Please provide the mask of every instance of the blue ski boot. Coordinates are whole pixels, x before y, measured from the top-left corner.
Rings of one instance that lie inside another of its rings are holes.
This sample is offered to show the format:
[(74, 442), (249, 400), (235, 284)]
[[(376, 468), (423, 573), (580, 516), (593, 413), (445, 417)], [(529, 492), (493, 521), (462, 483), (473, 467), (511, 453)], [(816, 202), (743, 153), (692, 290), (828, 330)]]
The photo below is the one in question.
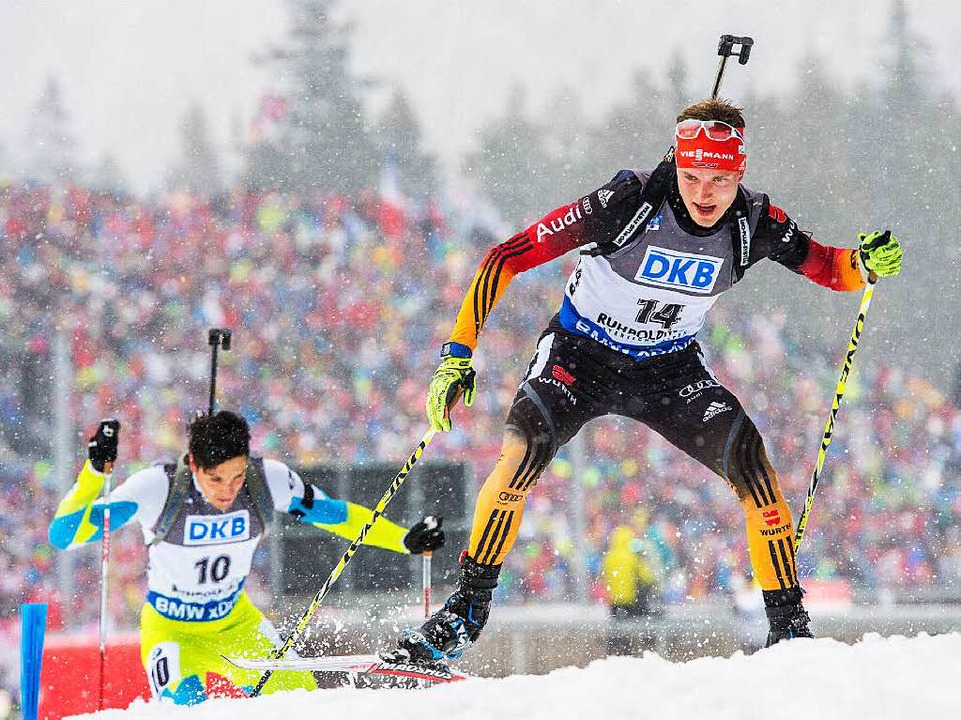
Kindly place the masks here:
[(461, 576), (458, 588), (439, 611), (435, 612), (419, 629), (408, 629), (402, 632), (398, 641), (398, 649), (391, 654), (399, 660), (421, 663), (432, 663), (458, 659), (469, 645), (476, 641), (488, 619), (493, 591), (496, 587), (501, 565), (480, 565), (465, 554), (461, 558)]

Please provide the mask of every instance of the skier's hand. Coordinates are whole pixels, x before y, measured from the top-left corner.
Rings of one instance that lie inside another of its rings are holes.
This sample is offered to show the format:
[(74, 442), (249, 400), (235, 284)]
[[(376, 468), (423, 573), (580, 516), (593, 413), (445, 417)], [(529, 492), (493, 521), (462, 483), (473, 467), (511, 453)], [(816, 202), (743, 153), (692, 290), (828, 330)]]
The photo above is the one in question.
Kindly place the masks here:
[(427, 416), (432, 428), (436, 431), (450, 432), (451, 426), (449, 414), (462, 392), (465, 406), (472, 407), (475, 391), (475, 372), (472, 367), (472, 357), (454, 357), (445, 353), (430, 382), (426, 402)]
[(896, 276), (900, 271), (902, 262), (902, 248), (896, 237), (887, 230), (859, 234), (858, 238), (860, 242), (859, 253), (864, 268), (869, 272), (882, 277)]
[(428, 516), (412, 526), (403, 538), (403, 544), (411, 554), (421, 554), (427, 551), (432, 551), (443, 546), (445, 541), (445, 536), (441, 527), (443, 523), (443, 518), (439, 516)]
[(117, 459), (119, 439), (120, 423), (117, 419), (106, 419), (101, 421), (96, 432), (88, 442), (88, 457), (94, 469), (101, 473), (105, 472), (106, 464), (113, 462)]

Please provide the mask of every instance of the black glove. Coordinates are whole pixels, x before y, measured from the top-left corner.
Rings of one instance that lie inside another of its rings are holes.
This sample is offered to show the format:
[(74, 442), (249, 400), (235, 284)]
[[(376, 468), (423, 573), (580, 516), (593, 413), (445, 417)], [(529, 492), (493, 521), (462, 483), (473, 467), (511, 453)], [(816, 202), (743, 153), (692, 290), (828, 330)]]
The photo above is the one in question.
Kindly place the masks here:
[(120, 421), (113, 419), (104, 419), (100, 424), (95, 434), (88, 442), (88, 456), (94, 469), (101, 473), (105, 472), (105, 464), (114, 462), (117, 458), (120, 426)]
[(444, 533), (441, 527), (443, 523), (443, 517), (428, 516), (412, 526), (403, 538), (403, 544), (411, 554), (421, 554), (426, 551), (432, 551), (443, 546), (445, 541)]

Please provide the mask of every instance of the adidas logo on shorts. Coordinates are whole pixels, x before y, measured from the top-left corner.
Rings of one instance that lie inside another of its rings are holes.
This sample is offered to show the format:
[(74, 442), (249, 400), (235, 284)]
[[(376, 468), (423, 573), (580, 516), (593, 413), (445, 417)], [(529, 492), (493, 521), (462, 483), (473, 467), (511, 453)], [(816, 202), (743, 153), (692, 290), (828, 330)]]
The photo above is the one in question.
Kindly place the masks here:
[(734, 409), (726, 403), (718, 402), (712, 402), (706, 410), (702, 419), (702, 422), (707, 422), (720, 414)]

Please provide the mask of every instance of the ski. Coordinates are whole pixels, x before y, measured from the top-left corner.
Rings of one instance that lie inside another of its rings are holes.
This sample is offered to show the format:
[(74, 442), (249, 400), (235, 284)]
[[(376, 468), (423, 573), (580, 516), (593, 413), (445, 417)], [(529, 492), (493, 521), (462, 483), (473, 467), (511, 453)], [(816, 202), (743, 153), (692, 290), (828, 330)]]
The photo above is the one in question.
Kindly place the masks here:
[(466, 680), (468, 676), (440, 663), (389, 662), (377, 655), (346, 655), (338, 656), (303, 657), (278, 659), (264, 658), (251, 659), (222, 656), (230, 663), (240, 668), (259, 671), (280, 671), (284, 670), (326, 672), (338, 672), (419, 680), (433, 684), (454, 682)]

